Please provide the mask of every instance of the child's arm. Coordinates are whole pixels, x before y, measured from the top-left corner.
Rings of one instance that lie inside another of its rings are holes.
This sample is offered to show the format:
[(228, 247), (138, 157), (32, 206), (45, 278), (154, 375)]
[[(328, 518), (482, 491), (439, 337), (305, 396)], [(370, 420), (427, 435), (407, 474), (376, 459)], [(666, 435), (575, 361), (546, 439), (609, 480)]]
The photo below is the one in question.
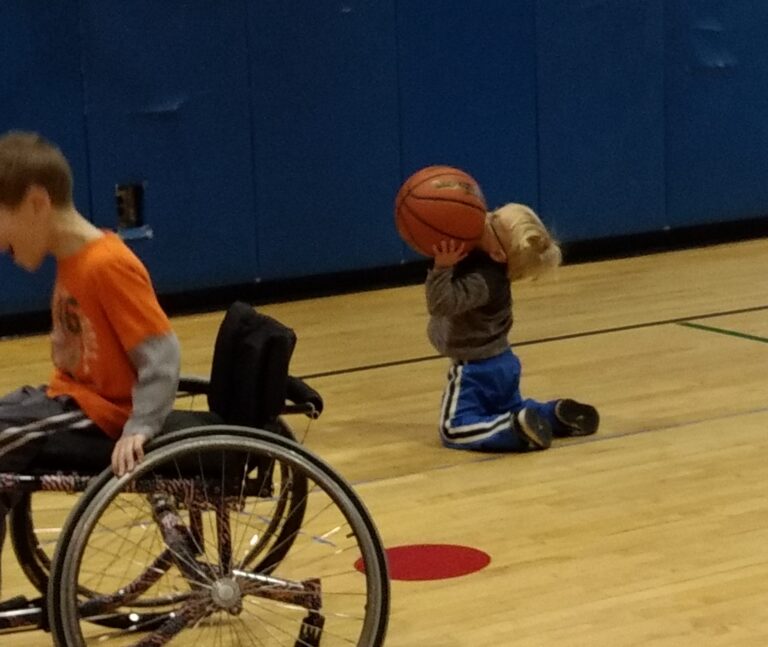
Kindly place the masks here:
[(180, 371), (180, 352), (178, 340), (173, 331), (164, 335), (151, 337), (136, 346), (128, 354), (137, 371), (137, 379), (132, 392), (132, 414), (124, 426), (122, 435), (116, 445), (112, 458), (113, 470), (119, 475), (130, 470), (143, 459), (143, 446), (145, 442), (156, 435), (160, 430), (175, 401)]
[(160, 430), (175, 401), (180, 371), (180, 349), (178, 339), (172, 331), (165, 335), (152, 337), (143, 342), (129, 352), (129, 356), (137, 370), (137, 381), (133, 388), (132, 413), (124, 427), (123, 435), (145, 435), (148, 439), (154, 437)]
[(430, 315), (447, 316), (458, 314), (480, 306), (486, 303), (489, 297), (489, 290), (486, 282), (482, 275), (473, 273), (466, 274), (458, 278), (454, 276), (453, 267), (467, 256), (464, 244), (456, 241), (441, 241), (439, 246), (433, 246), (434, 266), (428, 273), (426, 284), (427, 307)]

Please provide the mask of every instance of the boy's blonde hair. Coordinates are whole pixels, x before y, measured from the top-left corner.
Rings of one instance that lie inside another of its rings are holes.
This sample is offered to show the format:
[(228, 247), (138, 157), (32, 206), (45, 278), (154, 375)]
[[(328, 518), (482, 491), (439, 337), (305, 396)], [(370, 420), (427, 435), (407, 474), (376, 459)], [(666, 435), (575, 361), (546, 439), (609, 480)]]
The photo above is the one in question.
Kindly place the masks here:
[(562, 261), (562, 254), (558, 243), (551, 235), (536, 214), (527, 206), (515, 203), (509, 203), (489, 214), (490, 223), (507, 257), (507, 272), (510, 280), (534, 278), (560, 265)]
[(11, 131), (0, 137), (0, 204), (13, 208), (19, 206), (31, 185), (38, 185), (46, 190), (54, 207), (65, 207), (72, 204), (72, 172), (69, 164), (60, 150), (37, 133), (17, 131)]

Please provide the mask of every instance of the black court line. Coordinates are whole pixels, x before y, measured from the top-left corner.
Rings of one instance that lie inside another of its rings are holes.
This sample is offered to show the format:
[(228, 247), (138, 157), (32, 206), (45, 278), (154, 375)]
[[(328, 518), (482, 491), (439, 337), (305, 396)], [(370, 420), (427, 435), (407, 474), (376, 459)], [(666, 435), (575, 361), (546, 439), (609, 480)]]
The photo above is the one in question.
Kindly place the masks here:
[(726, 329), (688, 322), (681, 322), (678, 324), (687, 327), (714, 333), (726, 335), (757, 342), (768, 343), (768, 338), (763, 337)]
[[(723, 332), (722, 329), (711, 328), (689, 323), (693, 320), (699, 320), (768, 310), (768, 305), (693, 315), (688, 316), (606, 328), (541, 338), (518, 342), (512, 345), (516, 348), (558, 341), (583, 338), (600, 335), (654, 327), (663, 325), (676, 324)], [(366, 371), (432, 361), (443, 358), (440, 354), (379, 363), (302, 375), (300, 379), (312, 379), (349, 374)], [(768, 341), (761, 338), (756, 338), (760, 341)]]

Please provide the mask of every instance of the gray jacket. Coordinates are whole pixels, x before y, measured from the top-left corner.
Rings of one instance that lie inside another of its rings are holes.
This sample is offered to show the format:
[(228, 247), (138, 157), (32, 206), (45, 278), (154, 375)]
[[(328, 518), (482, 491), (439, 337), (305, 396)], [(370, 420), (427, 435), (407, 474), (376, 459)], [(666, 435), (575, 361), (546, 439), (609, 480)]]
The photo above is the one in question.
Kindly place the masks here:
[(484, 359), (495, 356), (509, 348), (508, 334), (512, 325), (512, 300), (510, 283), (506, 273), (506, 265), (495, 262), (484, 252), (475, 250), (453, 268), (430, 269), (426, 281), (426, 298), (430, 319), (428, 325), (428, 336), (432, 344), (439, 353), (456, 361), (470, 361)]

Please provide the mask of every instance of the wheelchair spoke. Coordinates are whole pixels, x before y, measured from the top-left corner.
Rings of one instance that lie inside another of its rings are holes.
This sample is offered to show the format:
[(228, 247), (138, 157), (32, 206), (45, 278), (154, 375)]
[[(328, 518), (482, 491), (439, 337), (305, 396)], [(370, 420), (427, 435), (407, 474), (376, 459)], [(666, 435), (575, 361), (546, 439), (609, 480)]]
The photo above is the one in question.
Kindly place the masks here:
[[(238, 435), (207, 435), (150, 452), (130, 479), (106, 481), (105, 490), (84, 503), (77, 528), (72, 532), (65, 557), (53, 564), (61, 584), (54, 588), (62, 613), (59, 624), (60, 642), (72, 647), (85, 647), (85, 635), (95, 639), (88, 623), (99, 625), (98, 639), (120, 647), (146, 647), (166, 644), (298, 646), (309, 647), (382, 646), (388, 599), (385, 557), (368, 515), (347, 484), (310, 454), (287, 440), (280, 444), (265, 432), (238, 431)], [(99, 592), (89, 597), (77, 592), (96, 583)], [(362, 557), (367, 568), (360, 573), (353, 565)]]

